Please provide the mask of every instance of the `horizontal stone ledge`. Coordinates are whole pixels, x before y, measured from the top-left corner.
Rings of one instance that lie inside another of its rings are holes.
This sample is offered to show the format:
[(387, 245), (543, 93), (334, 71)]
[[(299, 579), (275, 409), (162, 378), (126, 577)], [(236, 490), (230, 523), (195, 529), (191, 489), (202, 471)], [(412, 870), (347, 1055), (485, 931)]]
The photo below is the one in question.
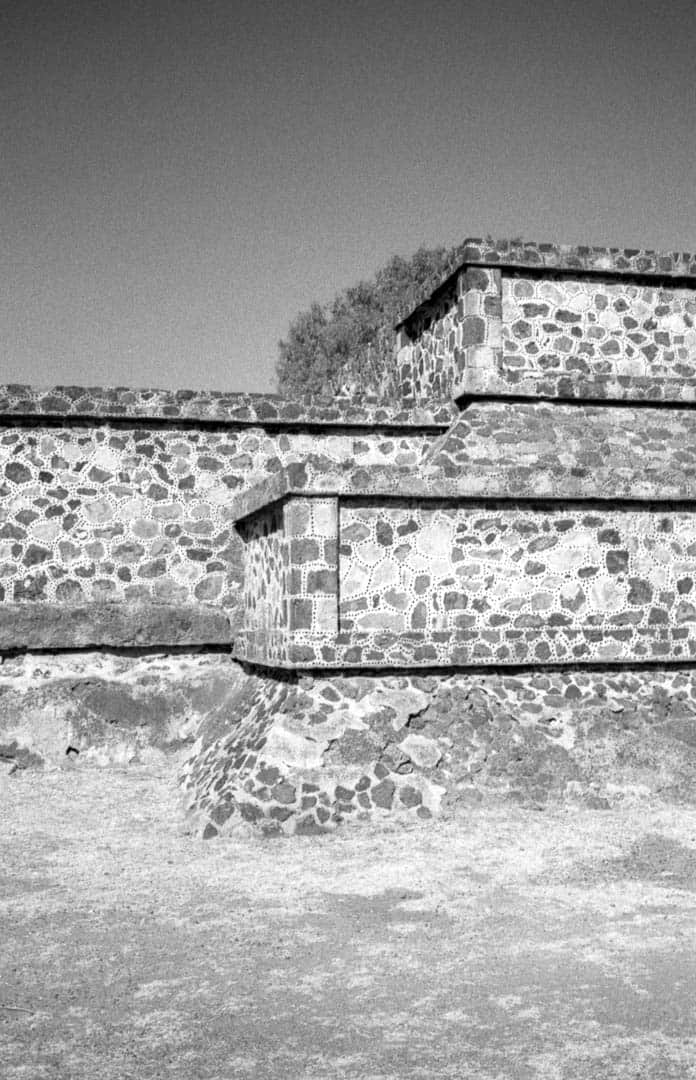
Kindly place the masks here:
[(558, 507), (584, 504), (588, 507), (665, 513), (683, 509), (693, 512), (696, 507), (696, 479), (665, 474), (636, 480), (637, 469), (612, 470), (583, 468), (584, 475), (574, 475), (569, 471), (558, 475), (551, 469), (518, 468), (507, 473), (494, 462), (482, 463), (472, 460), (453, 465), (452, 471), (461, 475), (450, 475), (434, 466), (424, 466), (418, 474), (403, 469), (373, 468), (368, 483), (346, 471), (345, 477), (309, 475), (305, 483), (295, 482), (283, 472), (230, 500), (229, 515), (234, 522), (240, 522), (272, 504), (291, 497), (307, 498), (372, 499), (387, 504), (389, 500), (413, 500), (448, 503), (453, 507), (467, 503), (474, 504), (484, 513), (506, 504)]
[(607, 374), (582, 373), (559, 370), (535, 371), (528, 369), (511, 369), (467, 368), (453, 387), (454, 397), (458, 400), (470, 398), (527, 398), (579, 402), (595, 402), (609, 406), (619, 402), (632, 406), (660, 407), (669, 406), (677, 408), (696, 404), (696, 376), (673, 377), (656, 374), (652, 376), (625, 375), (618, 372)]
[(662, 251), (639, 248), (618, 248), (605, 246), (569, 245), (502, 239), (466, 238), (460, 246), (461, 260), (445, 279), (428, 295), (422, 296), (418, 304), (410, 312), (403, 311), (396, 329), (402, 329), (408, 334), (417, 318), (429, 308), (435, 299), (448, 289), (460, 274), (469, 267), (481, 266), (511, 272), (522, 270), (536, 276), (553, 275), (635, 277), (652, 279), (658, 287), (662, 281), (688, 280), (689, 287), (696, 285), (696, 254), (684, 252)]
[(457, 408), (449, 399), (425, 404), (410, 398), (399, 400), (384, 400), (363, 395), (331, 397), (301, 396), (295, 399), (272, 394), (256, 394), (203, 391), (59, 386), (46, 388), (9, 384), (0, 386), (0, 418), (33, 418), (69, 422), (75, 420), (101, 422), (175, 423), (180, 422), (238, 426), (251, 426), (294, 429), (309, 426), (328, 429), (346, 427), (424, 429), (445, 429), (457, 415)]
[(40, 602), (28, 602), (21, 604), (0, 604), (0, 650), (7, 651), (18, 649), (54, 649), (96, 646), (139, 647), (231, 644), (233, 639), (229, 616), (222, 610), (201, 605), (176, 605), (105, 603), (64, 604)]

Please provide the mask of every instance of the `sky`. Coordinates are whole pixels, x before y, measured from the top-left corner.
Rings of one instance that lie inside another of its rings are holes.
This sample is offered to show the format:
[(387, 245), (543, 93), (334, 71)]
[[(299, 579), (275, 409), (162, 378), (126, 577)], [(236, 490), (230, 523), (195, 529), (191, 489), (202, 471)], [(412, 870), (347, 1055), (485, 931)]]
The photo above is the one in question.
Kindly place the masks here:
[(146, 386), (268, 392), (275, 388), (276, 345), (297, 313), (377, 271), (391, 256), (481, 235), (695, 251), (696, 247), (696, 0), (642, 3), (637, 0), (438, 0), (354, 0), (341, 4), (327, 0), (0, 0), (0, 382)]

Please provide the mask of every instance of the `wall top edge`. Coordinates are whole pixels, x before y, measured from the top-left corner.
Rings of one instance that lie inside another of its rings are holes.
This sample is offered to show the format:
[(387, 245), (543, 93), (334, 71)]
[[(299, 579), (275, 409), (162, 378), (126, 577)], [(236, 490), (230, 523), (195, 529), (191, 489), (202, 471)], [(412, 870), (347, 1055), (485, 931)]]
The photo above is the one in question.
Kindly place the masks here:
[(684, 482), (669, 476), (666, 470), (656, 470), (655, 475), (642, 479), (634, 469), (599, 468), (580, 476), (567, 467), (511, 470), (495, 464), (483, 465), (476, 463), (469, 474), (450, 475), (445, 468), (427, 467), (419, 475), (402, 469), (372, 468), (368, 477), (358, 475), (360, 470), (348, 469), (342, 475), (333, 473), (324, 476), (312, 471), (303, 475), (292, 475), (292, 470), (304, 467), (293, 465), (230, 500), (229, 520), (239, 522), (288, 497), (310, 498), (427, 500), (459, 502), (514, 502), (554, 504), (585, 503), (639, 508), (649, 506), (671, 509), (687, 507), (691, 512), (696, 506), (696, 485), (690, 476)]
[(696, 277), (696, 254), (686, 252), (664, 251), (636, 247), (620, 248), (605, 246), (573, 245), (506, 240), (494, 240), (467, 238), (463, 243), (463, 254), (462, 265), (473, 263), (554, 269), (577, 270), (626, 274), (648, 274), (661, 276)]
[(168, 390), (144, 388), (59, 386), (43, 388), (19, 384), (0, 385), (0, 418), (24, 417), (108, 420), (177, 421), (265, 426), (329, 426), (446, 427), (458, 413), (451, 402), (435, 402), (432, 408), (408, 400), (387, 402), (365, 397), (335, 397), (330, 400), (310, 397), (291, 399), (272, 394), (232, 393), (214, 391)]
[(626, 276), (649, 276), (673, 278), (693, 278), (696, 287), (696, 254), (686, 252), (664, 251), (635, 247), (620, 248), (605, 246), (573, 245), (502, 239), (467, 238), (462, 243), (463, 258), (459, 264), (431, 294), (427, 296), (397, 324), (397, 329), (403, 327), (468, 266), (487, 266), (540, 271), (571, 272)]

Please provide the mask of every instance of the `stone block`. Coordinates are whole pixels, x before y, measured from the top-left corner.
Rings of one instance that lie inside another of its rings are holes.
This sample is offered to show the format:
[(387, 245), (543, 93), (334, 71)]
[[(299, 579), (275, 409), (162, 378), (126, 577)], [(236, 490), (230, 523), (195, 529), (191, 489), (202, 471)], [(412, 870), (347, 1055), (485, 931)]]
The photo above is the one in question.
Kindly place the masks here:
[(0, 650), (73, 648), (90, 646), (141, 647), (210, 644), (231, 644), (232, 640), (229, 618), (223, 610), (201, 605), (181, 604), (71, 603), (27, 602), (0, 604)]

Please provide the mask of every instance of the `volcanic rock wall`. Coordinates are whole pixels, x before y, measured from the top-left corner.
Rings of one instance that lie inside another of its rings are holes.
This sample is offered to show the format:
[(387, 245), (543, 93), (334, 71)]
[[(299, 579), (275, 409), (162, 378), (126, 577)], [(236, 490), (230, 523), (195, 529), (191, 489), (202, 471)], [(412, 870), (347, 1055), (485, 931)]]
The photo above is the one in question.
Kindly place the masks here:
[(231, 656), (243, 595), (242, 539), (230, 514), (233, 495), (309, 457), (322, 469), (339, 469), (346, 462), (368, 468), (388, 462), (414, 468), (454, 413), (446, 402), (429, 409), (355, 402), (287, 402), (273, 396), (63, 388), (43, 391), (16, 386), (0, 388), (0, 663), (0, 758), (17, 765), (75, 755), (101, 761), (138, 759), (149, 749), (174, 748), (191, 737), (196, 723), (234, 690), (242, 674)]
[(564, 398), (616, 398), (679, 401), (696, 401), (696, 262), (691, 254), (508, 242), (465, 241), (465, 262), (401, 324), (399, 363), (403, 378), (456, 397), (475, 394)]
[(241, 820), (283, 833), (324, 831), (349, 818), (398, 813), (421, 818), (487, 796), (541, 807), (551, 798), (580, 799), (592, 805), (665, 794), (691, 800), (696, 786), (696, 411), (696, 259), (687, 254), (468, 241), (463, 265), (402, 323), (395, 366), (383, 375), (393, 401), (286, 402), (271, 396), (114, 391), (0, 389), (0, 649), (10, 664), (0, 695), (0, 757), (32, 752), (17, 710), (26, 699), (46, 756), (65, 750), (89, 754), (97, 731), (103, 758), (128, 759), (146, 752), (148, 707), (156, 752), (195, 740), (182, 771), (190, 809), (210, 836)]
[(191, 804), (213, 832), (240, 817), (286, 832), (329, 828), (344, 818), (398, 811), (423, 816), (487, 793), (541, 805), (550, 797), (583, 797), (599, 805), (647, 792), (688, 794), (693, 776), (696, 541), (696, 413), (684, 405), (696, 401), (696, 259), (686, 254), (469, 241), (463, 265), (406, 319), (400, 329), (398, 364), (402, 382), (422, 401), (450, 394), (462, 410), (445, 434), (432, 441), (417, 470), (394, 467), (323, 469), (311, 458), (236, 495), (231, 513), (245, 542), (246, 607), (234, 651), (257, 671), (245, 689), (242, 726), (201, 728), (198, 756), (187, 773)]
[(359, 818), (399, 815), (420, 819), (482, 802), (509, 801), (538, 810), (558, 800), (599, 808), (640, 799), (661, 797), (693, 803), (696, 796), (696, 680), (692, 668), (598, 669), (587, 671), (509, 672), (308, 676), (250, 674), (221, 708), (205, 717), (182, 776), (189, 806), (204, 836), (213, 836), (246, 821), (270, 832), (315, 834)]
[(231, 642), (242, 589), (241, 542), (229, 511), (233, 494), (310, 455), (325, 469), (345, 463), (417, 465), (429, 440), (443, 429), (430, 415), (364, 408), (360, 417), (353, 406), (351, 427), (335, 422), (336, 406), (326, 407), (327, 421), (317, 406), (308, 405), (304, 414), (295, 408), (289, 421), (278, 417), (283, 403), (270, 397), (251, 400), (260, 417), (273, 405), (273, 418), (262, 421), (247, 405), (247, 420), (238, 420), (228, 404), (228, 418), (208, 419), (209, 395), (188, 396), (183, 416), (171, 417), (177, 395), (158, 394), (148, 417), (129, 403), (125, 415), (116, 411), (121, 399), (95, 397), (90, 406), (80, 398), (80, 420), (58, 414), (59, 391), (22, 401), (22, 417), (9, 409), (0, 418), (0, 648), (139, 644), (145, 646)]

